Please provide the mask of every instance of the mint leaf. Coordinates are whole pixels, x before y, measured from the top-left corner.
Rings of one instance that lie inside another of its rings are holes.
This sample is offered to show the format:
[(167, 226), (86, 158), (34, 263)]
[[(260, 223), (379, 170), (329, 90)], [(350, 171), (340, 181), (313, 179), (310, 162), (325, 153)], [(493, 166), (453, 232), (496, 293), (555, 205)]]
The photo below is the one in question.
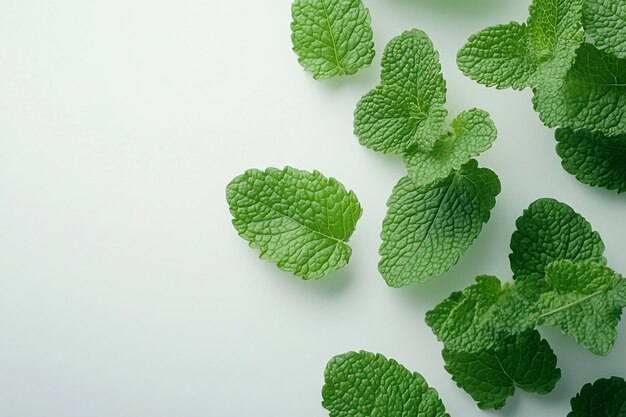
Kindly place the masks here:
[(599, 379), (592, 384), (590, 383), (583, 386), (580, 392), (575, 397), (571, 399), (571, 406), (572, 410), (567, 417), (623, 417), (626, 406), (626, 381), (620, 377), (612, 377), (609, 379)]
[(369, 11), (364, 6), (361, 0), (295, 0), (292, 5), (292, 16), (293, 20), (291, 25), (293, 50), (299, 57), (299, 61), (305, 70), (312, 72), (315, 79), (324, 79), (339, 75), (350, 75), (371, 64), (375, 53), (373, 47), (371, 21)]
[(503, 338), (535, 328), (537, 310), (536, 305), (541, 294), (546, 291), (546, 284), (541, 280), (525, 280), (516, 282), (515, 285), (509, 283), (502, 285), (499, 279), (493, 276), (478, 276), (475, 283), (460, 292), (455, 292), (426, 314), (426, 322), (440, 341), (444, 343), (446, 349), (457, 352), (478, 353), (497, 347)]
[(585, 30), (594, 40), (596, 47), (620, 58), (626, 58), (626, 23), (626, 3), (622, 0), (585, 0), (585, 7), (583, 10), (583, 23)]
[(579, 181), (589, 185), (601, 187), (611, 190), (615, 190), (619, 193), (626, 191), (626, 135), (608, 137), (602, 134), (585, 131), (574, 131), (570, 129), (557, 129), (556, 138), (558, 142), (557, 151), (562, 160), (562, 164), (565, 170), (576, 177)]
[(430, 277), (442, 274), (454, 265), (480, 233), (483, 225), (490, 218), (490, 210), (495, 206), (495, 199), (500, 191), (500, 183), (496, 174), (485, 168), (478, 168), (477, 161), (473, 160), (440, 182), (420, 187), (408, 176), (401, 179), (394, 189), (388, 203), (388, 211), (383, 223), (382, 242), (379, 252), (382, 258), (379, 264), (379, 270), (389, 286), (400, 287), (415, 282), (422, 282)]
[(290, 272), (304, 279), (319, 278), (347, 264), (352, 251), (347, 243), (362, 213), (361, 207), (354, 193), (346, 191), (343, 185), (333, 178), (327, 178), (317, 171), (312, 173), (287, 167), (282, 170), (270, 167), (264, 171), (252, 169), (237, 177), (228, 184), (226, 191), (227, 200), (233, 217), (233, 224), (241, 237), (248, 241), (251, 247), (260, 249), (262, 258), (275, 262), (281, 270)]
[(416, 417), (449, 417), (436, 391), (430, 387), (420, 374), (411, 372), (394, 360), (387, 359), (381, 355), (362, 351), (360, 352), (351, 352), (336, 356), (330, 360), (325, 371), (325, 381), (322, 391), (323, 407), (330, 412), (330, 417), (367, 417), (371, 416)]
[(488, 28), (471, 37), (468, 42), (458, 53), (457, 62), (462, 72), (474, 80), (489, 87), (523, 89), (529, 86), (534, 86), (543, 80), (558, 80), (563, 78), (573, 62), (576, 50), (583, 40), (581, 23), (583, 0), (534, 0), (529, 9), (529, 18), (526, 24), (512, 23)]
[(441, 135), (430, 152), (414, 152), (404, 156), (404, 161), (409, 174), (413, 179), (416, 185), (424, 185), (447, 177), (451, 171), (459, 169), (473, 157), (477, 156), (484, 151), (490, 148), (492, 143), (497, 138), (497, 131), (487, 112), (477, 109), (472, 109), (458, 115), (451, 124), (451, 130)]
[(598, 233), (593, 231), (591, 226), (581, 215), (577, 213), (569, 206), (554, 199), (539, 199), (530, 205), (516, 221), (517, 230), (513, 233), (510, 245), (512, 252), (509, 256), (512, 270), (515, 278), (530, 276), (534, 274), (544, 275), (547, 265), (558, 259), (567, 259), (575, 261), (584, 260), (591, 260), (601, 263), (605, 262), (603, 255), (604, 245)]
[(542, 121), (549, 127), (559, 126), (576, 130), (586, 130), (596, 132), (601, 132), (608, 136), (626, 134), (626, 59), (620, 59), (601, 51), (592, 45), (585, 43), (579, 48), (574, 65), (567, 74), (562, 83), (547, 81), (540, 84), (534, 89), (535, 94), (533, 101)]
[(550, 393), (561, 376), (561, 371), (556, 367), (557, 359), (550, 346), (546, 340), (541, 339), (539, 332), (533, 330), (506, 338), (494, 349), (476, 353), (456, 352), (445, 348), (442, 352), (445, 363), (445, 367), (459, 387), (465, 390), (478, 403), (478, 407), (484, 409), (494, 408), (501, 409), (505, 404), (508, 397), (514, 395), (515, 389), (519, 388), (527, 392), (545, 394)]
[(363, 97), (358, 104), (355, 112), (354, 131), (361, 144), (376, 151), (401, 154), (413, 149), (430, 150), (442, 132), (447, 112), (444, 108), (446, 89), (439, 62), (439, 57), (427, 35), (421, 31), (414, 29), (392, 39), (386, 47), (382, 60), (381, 84)]
[(626, 281), (608, 267), (591, 261), (574, 262), (569, 260), (558, 260), (547, 266), (545, 280), (536, 278), (519, 280), (512, 284), (501, 284), (496, 277), (483, 276), (476, 278), (476, 283), (461, 292), (456, 292), (427, 313), (426, 322), (447, 349), (457, 352), (477, 353), (497, 347), (502, 338), (518, 334), (544, 324), (559, 326), (564, 334), (573, 336), (580, 345), (598, 355), (606, 355), (613, 346), (616, 336), (616, 327), (623, 309), (626, 305)]
[(551, 291), (542, 294), (538, 304), (538, 324), (550, 324), (559, 326), (564, 334), (573, 336), (580, 345), (598, 355), (606, 355), (614, 344), (617, 334), (616, 329), (622, 310), (626, 305), (626, 280), (604, 265), (589, 261), (581, 262), (575, 262), (568, 260), (562, 260), (551, 263), (546, 270), (546, 283), (551, 287)]

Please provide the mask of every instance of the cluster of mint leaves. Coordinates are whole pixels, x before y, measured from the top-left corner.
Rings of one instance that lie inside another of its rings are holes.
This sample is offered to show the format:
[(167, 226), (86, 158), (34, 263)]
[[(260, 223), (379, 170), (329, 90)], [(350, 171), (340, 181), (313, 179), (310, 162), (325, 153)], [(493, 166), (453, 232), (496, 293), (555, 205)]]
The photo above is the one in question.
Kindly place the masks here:
[[(450, 417), (436, 390), (430, 387), (419, 373), (410, 371), (393, 359), (387, 359), (383, 355), (361, 351), (347, 353), (335, 356), (328, 362), (324, 375), (324, 385), (322, 390), (323, 406), (328, 410), (331, 417), (389, 416), (398, 417)], [(626, 404), (626, 381), (618, 376), (607, 379), (600, 379), (592, 384), (586, 384), (570, 402), (571, 410), (567, 417), (622, 417)], [(495, 385), (491, 390), (498, 391), (500, 387)], [(520, 371), (523, 379), (529, 377)]]
[(462, 113), (454, 119), (450, 126), (446, 126), (446, 84), (442, 74), (438, 56), (427, 34), (415, 28), (394, 38), (386, 46), (382, 60), (381, 83), (361, 98), (355, 110), (354, 131), (361, 144), (376, 151), (403, 155), (408, 174), (399, 180), (388, 201), (388, 211), (383, 223), (379, 270), (389, 286), (399, 287), (440, 275), (453, 267), (479, 234), (483, 225), (489, 218), (500, 190), (500, 183), (497, 175), (487, 168), (479, 168), (473, 157), (490, 148), (497, 135), (496, 128), (486, 112), (474, 109)]
[[(546, 393), (551, 391), (560, 376), (555, 357), (547, 342), (541, 340), (535, 328), (541, 325), (558, 326), (564, 334), (573, 336), (581, 346), (598, 355), (606, 355), (614, 345), (616, 338), (616, 327), (626, 303), (626, 280), (609, 268), (603, 256), (604, 246), (599, 236), (582, 216), (565, 204), (552, 199), (540, 199), (533, 203), (516, 222), (517, 230), (512, 234), (510, 260), (515, 282), (503, 284), (496, 276), (481, 276), (476, 278), (476, 283), (459, 292), (455, 292), (426, 314), (426, 322), (444, 345), (443, 355), (447, 369), (459, 386), (467, 391), (478, 403), (480, 408), (501, 408), (515, 387), (531, 392)], [(492, 386), (506, 387), (499, 391), (492, 390)]]
[[(503, 284), (496, 276), (478, 276), (474, 285), (452, 295), (426, 314), (427, 323), (444, 346), (442, 353), (446, 369), (458, 386), (470, 394), (481, 408), (501, 409), (517, 389), (542, 394), (551, 393), (561, 376), (556, 355), (536, 327), (553, 324), (593, 353), (605, 356), (616, 342), (616, 327), (626, 303), (626, 281), (606, 265), (603, 241), (584, 218), (566, 205), (550, 198), (535, 201), (516, 222), (517, 229), (512, 236), (510, 261), (514, 282)], [(446, 87), (436, 50), (425, 33), (414, 28), (391, 40), (383, 53), (381, 83), (362, 98), (355, 109), (354, 132), (361, 144), (375, 151), (402, 155), (407, 171), (391, 193), (381, 235), (379, 271), (389, 286), (398, 287), (439, 275), (454, 266), (488, 220), (501, 186), (497, 176), (472, 159), (491, 147), (498, 134), (487, 112), (476, 109), (464, 111), (447, 125)], [(626, 97), (626, 2), (619, 0), (533, 0), (528, 21), (489, 28), (473, 36), (457, 56), (463, 73), (490, 87), (534, 90), (534, 105), (545, 125), (556, 128), (557, 150), (565, 168), (582, 182), (626, 192)], [(336, 180), (319, 174), (289, 167), (247, 171), (227, 185), (227, 197), (236, 230), (265, 258), (303, 279), (320, 278), (347, 264), (352, 251), (347, 244), (363, 211), (355, 195)], [(436, 391), (421, 376), (382, 356), (362, 351), (335, 356), (326, 366), (322, 405), (335, 417), (379, 415), (449, 417)], [(361, 0), (293, 0), (292, 42), (301, 65), (317, 79), (353, 74), (370, 65), (375, 54), (370, 15)], [(571, 402), (571, 417), (620, 417), (626, 402), (626, 381), (615, 377), (587, 384)]]
[(457, 61), (460, 68), (467, 76), (489, 87), (521, 89), (529, 87), (534, 92), (533, 105), (544, 124), (549, 127), (556, 127), (557, 149), (564, 168), (581, 182), (621, 192), (626, 191), (626, 151), (626, 6), (624, 0), (534, 0), (531, 5), (527, 22), (521, 24), (516, 22), (489, 27), (472, 36), (458, 54)]

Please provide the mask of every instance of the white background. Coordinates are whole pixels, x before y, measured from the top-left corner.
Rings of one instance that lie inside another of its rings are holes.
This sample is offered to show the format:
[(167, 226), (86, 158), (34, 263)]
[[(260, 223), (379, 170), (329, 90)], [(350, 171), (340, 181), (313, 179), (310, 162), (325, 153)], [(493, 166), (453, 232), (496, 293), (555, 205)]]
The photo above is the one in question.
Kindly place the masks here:
[[(378, 55), (372, 66), (355, 76), (318, 82), (300, 68), (290, 46), (290, 1), (141, 0), (0, 0), (0, 416), (5, 417), (98, 417), (223, 416), (322, 417), (328, 414), (320, 405), (324, 365), (334, 355), (359, 348), (382, 353), (423, 374), (439, 392), (452, 417), (496, 415), (478, 410), (465, 392), (457, 388), (443, 368), (439, 344), (424, 322), (424, 313), (449, 294), (468, 285), (477, 274), (494, 274), (509, 280), (508, 247), (515, 219), (538, 197), (557, 197), (581, 212), (604, 238), (609, 266), (626, 273), (625, 196), (582, 185), (562, 169), (554, 150), (553, 132), (543, 127), (532, 109), (529, 92), (499, 91), (482, 87), (459, 73), (454, 55), (470, 34), (486, 26), (526, 18), (529, 0), (369, 0)], [(362, 148), (352, 133), (352, 112), (360, 96), (377, 84), (383, 47), (391, 38), (414, 26), (427, 31), (439, 51), (447, 83), (450, 114), (477, 106), (490, 112), (499, 130), (499, 140), (479, 161), (500, 175), (503, 190), (487, 227), (459, 264), (443, 277), (402, 289), (389, 289), (377, 272), (379, 235), (387, 198), (403, 171), (401, 160)], [(318, 281), (304, 282), (259, 259), (232, 227), (223, 191), (228, 181), (249, 167), (286, 166), (319, 170), (355, 190), (365, 210), (351, 241), (354, 255), (348, 267)], [(616, 347), (606, 359), (592, 355), (552, 328), (541, 329), (557, 353), (564, 376), (551, 395), (517, 394), (499, 415), (550, 417), (567, 415), (570, 399), (585, 382), (612, 375), (626, 376), (626, 324), (621, 323)]]

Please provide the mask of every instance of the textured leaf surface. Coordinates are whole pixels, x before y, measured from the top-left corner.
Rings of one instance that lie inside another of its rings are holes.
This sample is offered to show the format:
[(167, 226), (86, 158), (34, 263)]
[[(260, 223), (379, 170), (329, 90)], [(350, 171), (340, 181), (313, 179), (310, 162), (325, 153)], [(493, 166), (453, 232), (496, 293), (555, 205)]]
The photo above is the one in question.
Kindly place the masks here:
[(385, 50), (382, 61), (381, 84), (364, 96), (358, 104), (355, 113), (354, 130), (362, 145), (377, 151), (391, 153), (404, 153), (411, 149), (430, 150), (442, 132), (447, 112), (444, 108), (446, 89), (439, 61), (439, 56), (425, 32), (414, 29), (406, 32), (390, 41)]
[(379, 270), (389, 286), (400, 287), (415, 282), (422, 282), (430, 277), (442, 274), (455, 264), (479, 234), (484, 223), (488, 221), (496, 197), (500, 191), (500, 183), (496, 174), (485, 168), (478, 168), (477, 162), (474, 159), (442, 181), (418, 187), (409, 176), (402, 178), (396, 186), (388, 202), (388, 211), (383, 224), (382, 238), (383, 242), (379, 251), (382, 257), (379, 266)]
[(325, 383), (322, 391), (323, 401), (322, 405), (330, 412), (330, 417), (369, 417), (373, 416), (406, 417), (449, 417), (436, 391), (428, 386), (423, 377), (417, 373), (412, 373), (394, 360), (388, 360), (383, 355), (360, 351), (336, 356), (329, 362), (325, 371)]
[(549, 127), (559, 126), (576, 130), (587, 130), (595, 132), (601, 132), (609, 136), (626, 134), (626, 59), (618, 59), (599, 50), (592, 45), (586, 43), (582, 45), (578, 51), (575, 63), (566, 76), (562, 84), (549, 81), (543, 82), (534, 89), (535, 94), (533, 101), (542, 121)]
[(261, 257), (277, 263), (278, 267), (306, 279), (322, 277), (332, 270), (344, 266), (350, 258), (351, 250), (347, 243), (362, 213), (361, 207), (354, 193), (346, 191), (343, 185), (334, 179), (325, 177), (316, 170), (312, 173), (287, 167), (282, 170), (270, 168), (264, 171), (252, 169), (231, 181), (227, 188), (227, 199), (233, 218), (233, 224), (241, 237), (248, 241), (251, 247), (260, 249)]
[(571, 401), (571, 406), (572, 410), (567, 417), (624, 417), (626, 408), (626, 381), (620, 377), (612, 377), (609, 379), (600, 379), (591, 384), (586, 384), (581, 390)]
[(541, 280), (525, 280), (502, 285), (498, 278), (491, 276), (478, 276), (475, 283), (460, 292), (455, 292), (426, 314), (426, 322), (431, 328), (439, 340), (443, 342), (446, 349), (458, 352), (477, 353), (496, 348), (502, 339), (535, 328), (537, 311), (536, 307), (540, 294), (544, 292), (546, 284)]
[(469, 38), (468, 42), (459, 52), (457, 56), (458, 66), (465, 75), (487, 87), (523, 89), (530, 84), (530, 79), (537, 70), (537, 63), (533, 58), (529, 50), (529, 38), (526, 24), (512, 23), (487, 28)]
[(608, 137), (601, 134), (584, 131), (575, 131), (568, 129), (557, 129), (556, 138), (558, 142), (557, 151), (562, 160), (562, 164), (565, 170), (576, 177), (581, 182), (593, 186), (603, 187), (621, 193), (626, 191), (626, 135)]
[(551, 393), (561, 376), (561, 371), (557, 367), (557, 359), (547, 341), (542, 339), (538, 331), (533, 330), (506, 338), (495, 349), (475, 353), (457, 352), (447, 349), (443, 349), (443, 357), (445, 361), (445, 367), (459, 386), (474, 398), (480, 408), (486, 409), (491, 408), (500, 409), (505, 405), (506, 399), (514, 394), (516, 387), (528, 392), (543, 394)]
[(459, 67), (465, 75), (489, 87), (522, 89), (529, 86), (533, 86), (542, 80), (554, 81), (563, 78), (573, 62), (576, 50), (583, 40), (583, 35), (581, 30), (582, 0), (534, 0), (530, 7), (528, 20), (526, 24), (511, 23), (488, 28), (471, 37), (468, 42), (458, 53), (457, 60)]
[(375, 54), (372, 39), (372, 31), (369, 11), (364, 6), (361, 0), (295, 0), (292, 6), (292, 35), (293, 49), (299, 57), (299, 63), (317, 79), (324, 79), (339, 75), (348, 75), (356, 73), (360, 69), (370, 65)]
[(606, 355), (614, 344), (617, 334), (616, 327), (620, 318), (622, 310), (626, 305), (626, 280), (604, 265), (593, 262), (574, 262), (567, 260), (561, 260), (550, 264), (546, 270), (546, 282), (551, 287), (551, 291), (542, 294), (539, 303), (538, 324), (550, 324), (559, 326), (564, 334), (573, 336), (580, 345), (598, 355)]
[(626, 58), (626, 3), (622, 0), (585, 0), (585, 7), (583, 11), (583, 24), (587, 33), (594, 39), (594, 43), (598, 48), (607, 52), (620, 58)]
[(513, 233), (510, 245), (512, 252), (509, 256), (512, 270), (515, 278), (530, 276), (534, 274), (544, 275), (546, 266), (555, 260), (566, 259), (577, 261), (584, 260), (592, 260), (600, 263), (604, 262), (603, 253), (605, 247), (598, 233), (593, 231), (591, 226), (581, 215), (577, 213), (569, 206), (554, 199), (539, 199), (530, 205), (516, 222), (517, 230)]
[(405, 164), (409, 173), (416, 185), (424, 185), (445, 178), (453, 171), (459, 169), (472, 158), (490, 148), (497, 135), (497, 131), (487, 112), (477, 109), (473, 109), (462, 113), (453, 120), (450, 131), (441, 136), (430, 152), (414, 152), (404, 156)]

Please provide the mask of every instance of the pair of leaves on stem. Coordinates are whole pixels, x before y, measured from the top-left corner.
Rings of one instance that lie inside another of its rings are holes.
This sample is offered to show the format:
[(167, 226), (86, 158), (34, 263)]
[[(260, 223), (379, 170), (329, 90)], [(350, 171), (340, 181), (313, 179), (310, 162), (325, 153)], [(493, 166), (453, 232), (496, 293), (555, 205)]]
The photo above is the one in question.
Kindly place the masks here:
[[(324, 374), (324, 385), (322, 390), (323, 406), (329, 411), (330, 417), (363, 417), (376, 416), (413, 417), (450, 417), (436, 390), (430, 387), (419, 373), (410, 371), (393, 359), (387, 359), (383, 355), (361, 351), (347, 353), (335, 356), (329, 361)], [(576, 396), (571, 399), (571, 411), (567, 417), (621, 417), (626, 403), (626, 381), (619, 377), (598, 380), (592, 384), (586, 384)], [(522, 381), (536, 379), (530, 370), (526, 375), (518, 372), (511, 375)], [(535, 350), (535, 339), (530, 339), (529, 351)], [(474, 363), (470, 362), (466, 371), (471, 372)], [(507, 387), (493, 386), (494, 392)], [(542, 389), (535, 384), (531, 384), (533, 389)], [(524, 363), (526, 358), (519, 358)], [(490, 356), (486, 361), (492, 361)]]
[[(532, 204), (516, 222), (517, 230), (512, 234), (510, 260), (515, 282), (502, 284), (498, 278), (490, 276), (479, 276), (474, 285), (455, 293), (427, 313), (426, 322), (444, 345), (443, 353), (447, 369), (459, 386), (466, 390), (483, 408), (501, 408), (512, 391), (496, 391), (492, 387), (502, 385), (503, 377), (497, 377), (489, 363), (522, 363), (520, 369), (506, 369), (507, 376), (522, 372), (524, 376), (537, 376), (529, 386), (523, 379), (516, 380), (514, 385), (528, 391), (546, 393), (554, 387), (560, 373), (556, 367), (556, 359), (546, 342), (541, 341), (535, 327), (541, 325), (559, 326), (564, 334), (573, 336), (580, 345), (596, 354), (606, 355), (615, 343), (617, 326), (622, 310), (626, 305), (626, 280), (605, 265), (604, 246), (600, 238), (585, 219), (568, 206), (551, 199), (541, 199)], [(534, 349), (526, 350), (523, 340), (532, 337)], [(530, 355), (525, 363), (513, 360), (520, 355)], [(472, 370), (468, 371), (468, 363), (472, 363)]]
[(626, 28), (622, 22), (618, 25), (612, 25), (613, 18), (619, 20), (619, 14), (606, 18), (596, 10), (602, 9), (607, 14), (620, 9), (622, 14), (626, 16), (626, 8), (621, 0), (534, 0), (530, 7), (528, 22), (521, 24), (515, 22), (488, 28), (471, 37), (466, 45), (459, 51), (457, 59), (460, 68), (467, 76), (489, 87), (522, 89), (530, 86), (535, 93), (534, 105), (544, 123), (550, 127), (560, 126), (577, 130), (584, 129), (611, 135), (626, 133), (626, 98), (624, 94), (626, 74), (623, 60), (626, 56), (615, 56), (598, 48), (602, 45), (599, 37), (595, 37), (596, 45), (584, 43), (583, 16), (588, 19), (587, 26), (595, 28), (596, 35), (602, 32), (600, 28), (613, 28), (622, 32), (616, 36), (624, 47), (626, 43)]
[[(626, 11), (626, 3), (621, 0), (534, 0), (530, 8), (528, 22), (521, 24), (514, 22), (488, 28), (471, 37), (466, 45), (459, 51), (457, 59), (460, 69), (469, 77), (489, 87), (522, 89), (530, 86), (534, 93), (533, 104), (543, 122), (549, 127), (562, 127), (566, 133), (556, 134), (559, 141), (566, 135), (569, 152), (560, 152), (565, 169), (584, 183), (600, 186), (622, 192), (626, 187), (623, 166), (626, 162), (624, 154), (604, 159), (600, 165), (592, 163), (609, 153), (602, 148), (608, 143), (609, 149), (619, 142), (618, 146), (623, 147), (626, 130)], [(593, 40), (593, 44), (585, 41), (585, 33)]]
[(354, 130), (361, 144), (376, 151), (403, 155), (408, 174), (397, 183), (388, 202), (388, 212), (383, 225), (379, 270), (389, 286), (398, 287), (439, 275), (451, 268), (475, 239), (488, 219), (500, 189), (499, 180), (493, 172), (479, 166), (472, 158), (489, 148), (497, 135), (496, 128), (485, 111), (474, 109), (462, 113), (446, 128), (446, 84), (442, 74), (438, 55), (425, 32), (415, 29), (406, 32), (390, 41), (385, 49), (382, 61), (381, 83), (362, 98), (358, 104), (355, 113)]

